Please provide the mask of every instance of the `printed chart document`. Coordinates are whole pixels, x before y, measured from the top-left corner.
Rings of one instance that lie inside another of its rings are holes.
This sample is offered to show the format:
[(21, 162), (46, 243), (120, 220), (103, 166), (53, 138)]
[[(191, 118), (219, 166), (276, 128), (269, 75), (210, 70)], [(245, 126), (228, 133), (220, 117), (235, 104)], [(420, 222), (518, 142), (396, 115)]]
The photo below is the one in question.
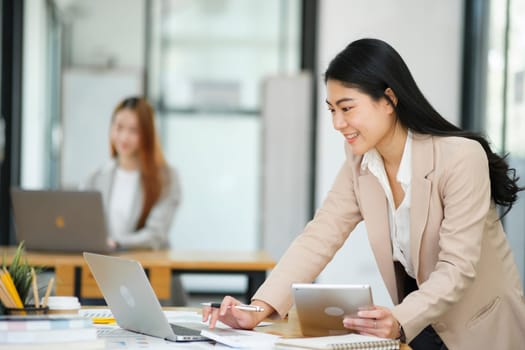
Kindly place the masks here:
[(206, 342), (175, 342), (142, 334), (136, 333), (122, 329), (115, 325), (112, 326), (105, 325), (101, 326), (98, 326), (98, 334), (101, 339), (105, 340), (106, 344), (105, 350), (123, 350), (127, 349), (140, 350), (145, 350), (180, 349), (189, 350), (194, 349), (198, 350), (215, 349), (213, 344)]
[(272, 349), (274, 344), (280, 337), (275, 335), (256, 332), (257, 331), (242, 330), (227, 328), (216, 328), (212, 329), (201, 330), (201, 335), (202, 335), (219, 343), (234, 348), (257, 349)]
[(366, 336), (352, 333), (343, 335), (306, 338), (282, 338), (275, 343), (275, 349), (343, 349), (358, 350), (362, 349), (393, 350), (399, 350), (400, 345), (398, 340)]

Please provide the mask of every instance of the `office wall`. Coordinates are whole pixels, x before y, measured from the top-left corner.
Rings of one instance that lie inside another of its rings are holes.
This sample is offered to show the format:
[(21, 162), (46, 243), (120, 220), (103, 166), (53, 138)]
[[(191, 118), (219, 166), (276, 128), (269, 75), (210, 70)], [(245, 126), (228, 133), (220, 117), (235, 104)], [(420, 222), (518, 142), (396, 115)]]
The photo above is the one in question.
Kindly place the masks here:
[[(459, 123), (462, 51), (463, 1), (452, 0), (434, 1), (404, 0), (393, 1), (387, 0), (332, 0), (320, 2), (318, 69), (321, 74), (325, 70), (331, 58), (351, 41), (364, 37), (376, 37), (387, 41), (396, 48), (406, 61), (420, 87), (429, 100), (443, 116), (455, 123)], [(352, 234), (350, 238), (331, 263), (319, 277), (320, 282), (372, 283), (375, 302), (380, 305), (389, 305), (391, 302), (377, 270), (368, 242), (365, 227), (360, 225)], [(317, 136), (316, 205), (319, 206), (331, 186), (337, 172), (344, 159), (343, 140), (332, 128), (331, 119), (325, 107), (325, 90), (320, 76)]]

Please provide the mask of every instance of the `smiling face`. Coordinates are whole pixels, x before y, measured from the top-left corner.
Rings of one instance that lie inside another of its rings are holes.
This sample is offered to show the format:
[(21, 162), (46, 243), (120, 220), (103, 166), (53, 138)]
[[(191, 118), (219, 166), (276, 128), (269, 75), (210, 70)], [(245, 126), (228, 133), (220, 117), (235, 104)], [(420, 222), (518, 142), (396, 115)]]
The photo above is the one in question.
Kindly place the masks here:
[[(362, 92), (358, 89), (345, 86), (342, 82), (335, 80), (328, 80), (326, 84), (327, 96), (326, 103), (332, 115), (334, 128), (342, 134), (347, 142), (351, 145), (352, 151), (355, 155), (362, 155), (374, 147), (381, 153), (393, 140), (396, 128), (401, 126), (396, 122), (397, 118), (393, 107), (385, 97), (375, 101), (368, 95)], [(395, 97), (392, 92), (391, 99), (395, 102)], [(391, 89), (387, 89), (387, 94), (391, 93)]]
[(136, 114), (132, 109), (124, 108), (116, 113), (111, 128), (111, 142), (117, 153), (120, 158), (130, 158), (137, 157), (140, 145), (140, 138), (138, 118)]

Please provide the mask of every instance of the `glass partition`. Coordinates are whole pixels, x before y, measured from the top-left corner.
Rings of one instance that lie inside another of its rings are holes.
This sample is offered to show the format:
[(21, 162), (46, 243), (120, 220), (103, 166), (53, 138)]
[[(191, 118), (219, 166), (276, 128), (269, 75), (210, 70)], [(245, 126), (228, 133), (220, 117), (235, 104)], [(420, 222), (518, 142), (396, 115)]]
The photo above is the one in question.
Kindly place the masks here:
[(159, 38), (152, 38), (153, 50), (158, 52), (152, 59), (152, 64), (159, 66), (158, 70), (162, 73), (157, 77), (155, 90), (163, 108), (170, 110), (228, 110), (237, 113), (244, 111), (254, 111), (260, 108), (260, 84), (263, 78), (271, 74), (297, 72), (300, 64), (299, 38), (300, 2), (296, 0), (269, 0), (265, 1), (223, 0), (210, 1), (206, 0), (181, 1), (177, 0), (163, 0), (154, 2), (152, 23)]
[(266, 1), (222, 0), (218, 1), (196, 0), (190, 1), (162, 0), (153, 2), (151, 15), (150, 63), (148, 93), (157, 106), (167, 159), (181, 173), (183, 201), (172, 230), (171, 238), (173, 247), (212, 249), (251, 250), (259, 248), (261, 213), (261, 171), (262, 167), (261, 142), (262, 125), (260, 116), (262, 83), (265, 78), (272, 75), (297, 73), (300, 68), (300, 0), (270, 0)]

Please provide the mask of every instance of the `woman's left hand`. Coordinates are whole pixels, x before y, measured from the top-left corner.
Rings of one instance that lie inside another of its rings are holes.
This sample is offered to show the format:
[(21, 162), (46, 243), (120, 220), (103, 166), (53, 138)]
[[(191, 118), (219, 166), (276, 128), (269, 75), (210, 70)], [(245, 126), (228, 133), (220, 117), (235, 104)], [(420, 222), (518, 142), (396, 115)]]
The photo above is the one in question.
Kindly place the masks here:
[(118, 248), (118, 243), (114, 240), (110, 238), (107, 238), (107, 245), (108, 245), (110, 249), (115, 250)]
[(358, 312), (357, 317), (346, 316), (343, 321), (344, 327), (355, 331), (360, 334), (376, 336), (384, 338), (390, 338), (395, 339), (399, 337), (399, 323), (388, 308), (379, 306), (374, 306), (374, 309), (368, 310), (363, 310)]

